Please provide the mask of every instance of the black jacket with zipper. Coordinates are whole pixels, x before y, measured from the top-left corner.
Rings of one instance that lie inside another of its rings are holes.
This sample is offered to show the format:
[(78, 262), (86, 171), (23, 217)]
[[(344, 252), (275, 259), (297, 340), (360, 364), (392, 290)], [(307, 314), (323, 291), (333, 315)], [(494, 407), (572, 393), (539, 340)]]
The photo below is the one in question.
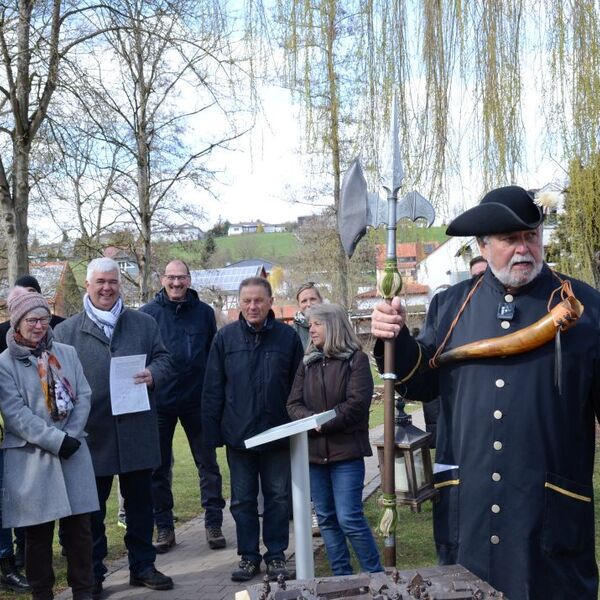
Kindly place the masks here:
[(171, 355), (173, 368), (172, 376), (154, 391), (158, 412), (179, 414), (199, 410), (207, 360), (210, 347), (216, 332), (216, 323), (214, 311), (210, 306), (199, 299), (195, 290), (188, 289), (184, 302), (174, 302), (169, 299), (163, 288), (151, 302), (141, 307), (140, 311), (149, 314), (157, 321), (163, 343)]
[[(226, 445), (236, 449), (245, 449), (244, 440), (263, 432), (270, 428), (290, 421), (286, 409), (286, 401), (299, 363), (303, 354), (302, 346), (299, 337), (291, 327), (275, 320), (274, 313), (270, 311), (265, 325), (258, 331), (251, 327), (241, 315), (238, 321), (223, 327), (216, 335), (209, 354), (202, 401), (202, 417), (204, 440), (207, 445), (214, 446)], [(271, 444), (256, 447), (258, 452), (267, 451)], [(286, 440), (272, 443), (280, 446), (288, 444)]]

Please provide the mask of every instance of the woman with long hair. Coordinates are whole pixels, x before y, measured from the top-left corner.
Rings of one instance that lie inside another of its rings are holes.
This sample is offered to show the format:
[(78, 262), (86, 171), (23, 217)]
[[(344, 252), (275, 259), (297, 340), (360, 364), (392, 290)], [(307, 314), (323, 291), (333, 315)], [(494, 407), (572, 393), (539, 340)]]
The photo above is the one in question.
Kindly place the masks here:
[(383, 571), (374, 538), (364, 515), (362, 501), (365, 471), (364, 456), (372, 456), (368, 433), (369, 410), (373, 391), (373, 381), (367, 356), (361, 349), (361, 345), (350, 325), (346, 312), (341, 306), (333, 304), (321, 304), (312, 306), (308, 312), (310, 342), (297, 372), (287, 405), (290, 417), (295, 420), (331, 409), (335, 410), (336, 416), (316, 430), (309, 433), (309, 450), (311, 494), (333, 575), (348, 575), (353, 573), (347, 539), (351, 543), (363, 572)]
[(2, 446), (4, 453), (4, 471), (2, 517), (4, 527), (25, 527), (25, 567), (33, 600), (49, 600), (53, 598), (54, 573), (52, 566), (52, 545), (55, 520), (60, 519), (63, 545), (67, 560), (67, 579), (75, 600), (91, 600), (93, 583), (92, 568), (92, 542), (90, 513), (99, 507), (92, 461), (85, 439), (85, 427), (89, 413), (91, 392), (74, 348), (53, 341), (49, 306), (41, 294), (16, 287), (7, 298), (11, 326), (7, 335), (7, 348), (0, 356), (0, 407), (5, 427), (5, 434)]

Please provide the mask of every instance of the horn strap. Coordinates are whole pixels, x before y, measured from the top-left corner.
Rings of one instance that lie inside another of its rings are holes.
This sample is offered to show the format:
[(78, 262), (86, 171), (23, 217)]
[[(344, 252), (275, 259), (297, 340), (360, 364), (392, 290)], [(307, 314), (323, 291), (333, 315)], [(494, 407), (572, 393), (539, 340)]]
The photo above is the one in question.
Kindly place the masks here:
[(442, 353), (457, 323), (475, 292), (479, 287), (483, 280), (483, 276), (480, 276), (478, 280), (469, 293), (452, 322), (448, 331), (442, 342), (429, 362), (430, 369), (438, 367), (437, 360)]
[[(584, 307), (574, 296), (570, 281), (561, 279), (555, 272), (554, 274), (562, 284), (551, 293), (548, 304), (548, 313), (538, 321), (520, 330), (508, 335), (480, 340), (443, 352), (444, 347), (477, 286), (473, 288), (465, 300), (453, 322), (444, 340), (429, 363), (430, 369), (461, 360), (506, 356), (528, 352), (549, 342), (556, 337), (556, 333), (566, 331), (576, 323), (583, 313)], [(560, 292), (561, 301), (550, 309), (555, 296)]]

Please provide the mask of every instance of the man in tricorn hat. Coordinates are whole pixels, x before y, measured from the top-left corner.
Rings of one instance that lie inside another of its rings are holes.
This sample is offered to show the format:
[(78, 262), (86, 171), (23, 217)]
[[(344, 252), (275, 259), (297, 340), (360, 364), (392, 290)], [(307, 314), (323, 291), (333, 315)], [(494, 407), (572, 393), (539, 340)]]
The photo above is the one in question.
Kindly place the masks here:
[[(483, 276), (462, 282), (433, 297), (422, 334), (416, 343), (405, 326), (406, 313), (398, 299), (377, 305), (372, 316), (372, 333), (379, 338), (373, 351), (382, 365), (383, 339), (395, 338), (397, 390), (411, 399), (426, 401), (441, 395), (434, 480), (440, 496), (434, 505), (434, 533), (440, 564), (460, 563), (512, 599), (597, 599), (598, 578), (595, 553), (592, 477), (594, 458), (594, 415), (600, 407), (600, 294), (588, 285), (553, 271), (543, 260), (542, 226), (543, 214), (531, 193), (515, 185), (491, 190), (478, 205), (456, 218), (446, 230), (450, 236), (476, 236), (482, 254), (490, 264)], [(567, 304), (570, 308), (555, 319), (549, 317)], [(585, 308), (581, 315), (577, 299)]]

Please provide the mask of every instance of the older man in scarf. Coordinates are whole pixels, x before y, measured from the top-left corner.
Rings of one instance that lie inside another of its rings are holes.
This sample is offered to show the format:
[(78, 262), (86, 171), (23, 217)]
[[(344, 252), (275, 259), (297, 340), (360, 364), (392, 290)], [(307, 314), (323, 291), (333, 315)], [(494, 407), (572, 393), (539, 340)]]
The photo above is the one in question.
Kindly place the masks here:
[(167, 379), (170, 368), (170, 358), (162, 343), (158, 326), (151, 316), (125, 308), (120, 291), (120, 271), (117, 263), (110, 258), (99, 258), (90, 262), (87, 271), (84, 310), (60, 324), (56, 330), (56, 339), (75, 347), (92, 391), (91, 409), (87, 427), (89, 447), (92, 455), (101, 510), (92, 515), (94, 586), (94, 599), (102, 596), (102, 583), (107, 570), (103, 563), (107, 550), (104, 522), (106, 506), (114, 475), (118, 475), (127, 514), (127, 526), (125, 541), (128, 552), (131, 585), (163, 590), (173, 588), (172, 580), (155, 569), (155, 550), (152, 543), (153, 524), (152, 470), (160, 464), (160, 454), (156, 410), (150, 394), (150, 410), (113, 415), (111, 405), (109, 376), (111, 359), (116, 357), (145, 354), (146, 368), (134, 376), (135, 383), (148, 386), (150, 392)]

